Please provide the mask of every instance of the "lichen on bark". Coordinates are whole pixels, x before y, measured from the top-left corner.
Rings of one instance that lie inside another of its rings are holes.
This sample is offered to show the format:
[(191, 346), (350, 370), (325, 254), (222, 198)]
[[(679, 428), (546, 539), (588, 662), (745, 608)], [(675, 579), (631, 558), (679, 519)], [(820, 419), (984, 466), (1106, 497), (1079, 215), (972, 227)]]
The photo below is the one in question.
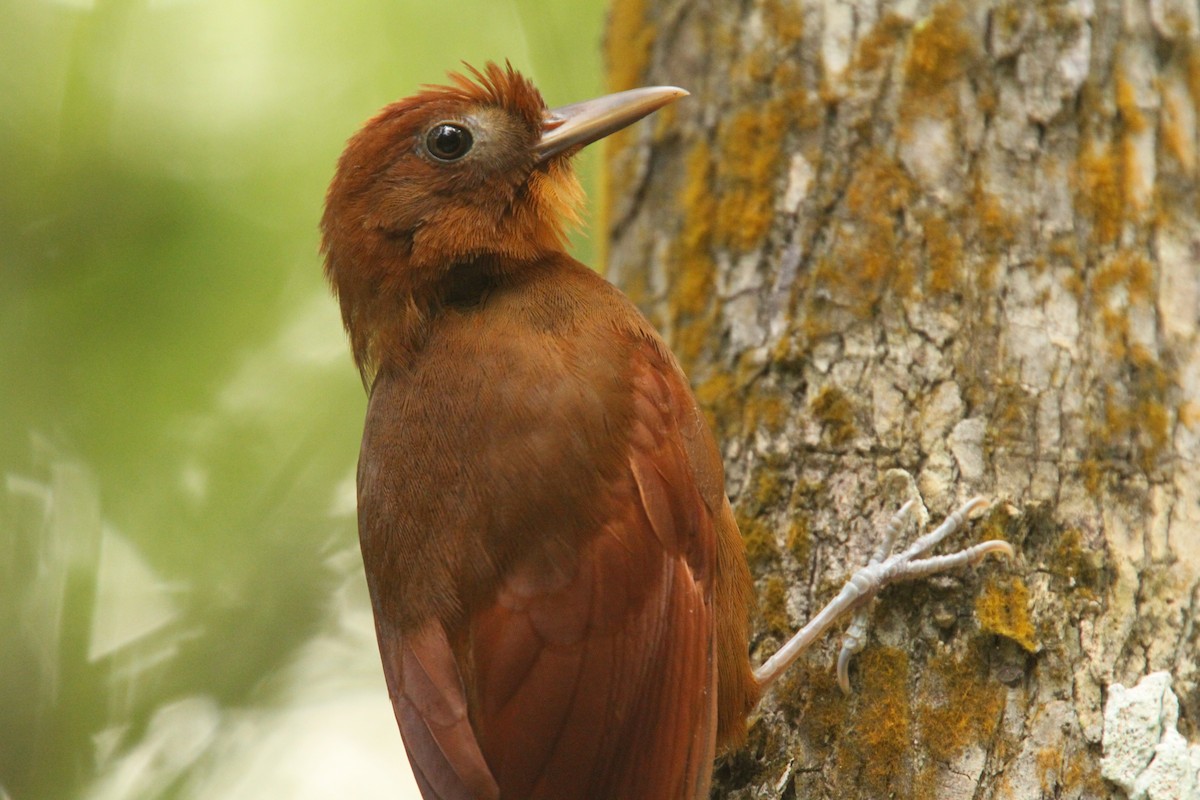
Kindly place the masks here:
[[(1167, 670), (1180, 703), (1180, 734), (1200, 740), (1200, 428), (1200, 135), (1200, 11), (1184, 0), (1081, 0), (747, 1), (621, 0), (608, 47), (615, 81), (678, 84), (693, 92), (666, 120), (618, 142), (611, 154), (609, 276), (629, 291), (675, 348), (723, 444), (730, 495), (750, 546), (760, 599), (752, 650), (757, 660), (824, 603), (870, 551), (881, 524), (913, 488), (884, 478), (892, 468), (907, 471), (935, 517), (975, 492), (995, 498), (994, 509), (958, 542), (1001, 534), (1019, 550), (1012, 566), (991, 565), (883, 594), (868, 646), (851, 674), (859, 693), (847, 700), (827, 696), (835, 641), (818, 647), (761, 706), (748, 748), (718, 768), (717, 797), (878, 797), (1105, 797), (1116, 791), (1099, 774), (1105, 688)], [(866, 729), (903, 731), (886, 754), (899, 776), (884, 782), (856, 752)], [(974, 716), (945, 740), (926, 733), (946, 723), (956, 702)], [(886, 682), (882, 707), (864, 700)]]

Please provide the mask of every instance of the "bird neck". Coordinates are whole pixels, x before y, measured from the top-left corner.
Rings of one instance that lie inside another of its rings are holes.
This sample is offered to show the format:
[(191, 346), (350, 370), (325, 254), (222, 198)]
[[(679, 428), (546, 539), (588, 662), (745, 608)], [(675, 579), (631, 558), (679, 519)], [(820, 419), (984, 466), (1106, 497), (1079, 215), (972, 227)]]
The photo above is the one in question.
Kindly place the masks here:
[(419, 270), (404, 268), (386, 270), (369, 291), (339, 291), (344, 323), (349, 333), (354, 357), (365, 386), (368, 390), (381, 370), (405, 370), (425, 347), (431, 329), (442, 315), (454, 311), (466, 311), (484, 304), (489, 294), (532, 276), (539, 271), (538, 264), (558, 254), (547, 254), (525, 261), (489, 256), (479, 256), (457, 263)]

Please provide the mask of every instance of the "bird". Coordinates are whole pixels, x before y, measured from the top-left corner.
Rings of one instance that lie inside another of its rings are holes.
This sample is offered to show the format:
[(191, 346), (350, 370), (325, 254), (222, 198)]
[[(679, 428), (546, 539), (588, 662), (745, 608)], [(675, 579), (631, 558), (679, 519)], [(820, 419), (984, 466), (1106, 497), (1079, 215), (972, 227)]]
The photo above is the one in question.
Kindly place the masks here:
[[(567, 226), (577, 224), (582, 193), (570, 163), (575, 152), (689, 94), (676, 86), (643, 87), (551, 109), (533, 83), (510, 65), (489, 62), (385, 107), (351, 137), (337, 163), (320, 223), (324, 264), (368, 398), (357, 475), (359, 539), (384, 674), (405, 749), (423, 798), (447, 800), (574, 798), (649, 800), (708, 797), (715, 754), (740, 746), (761, 694), (835, 618), (864, 606), (886, 583), (977, 560), (1008, 545), (992, 541), (940, 559), (918, 559), (934, 544), (933, 533), (899, 555), (876, 558), (851, 579), (828, 615), (803, 629), (774, 658), (756, 669), (749, 662), (749, 621), (754, 587), (726, 490), (720, 451), (680, 365), (653, 326), (615, 286), (567, 253)], [(942, 524), (942, 539), (983, 501), (971, 501)]]

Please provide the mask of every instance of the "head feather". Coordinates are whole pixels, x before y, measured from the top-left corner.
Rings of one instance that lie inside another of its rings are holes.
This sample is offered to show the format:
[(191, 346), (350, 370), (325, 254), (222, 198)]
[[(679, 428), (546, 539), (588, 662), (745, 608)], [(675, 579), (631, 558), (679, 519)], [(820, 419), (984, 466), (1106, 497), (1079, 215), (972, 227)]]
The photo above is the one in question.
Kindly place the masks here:
[(541, 126), (547, 107), (541, 94), (531, 81), (516, 70), (506, 60), (504, 68), (493, 62), (488, 62), (482, 71), (463, 61), (463, 64), (469, 75), (458, 72), (448, 72), (449, 84), (428, 84), (423, 87), (426, 92), (474, 104), (485, 104), (500, 107), (525, 118), (533, 126)]

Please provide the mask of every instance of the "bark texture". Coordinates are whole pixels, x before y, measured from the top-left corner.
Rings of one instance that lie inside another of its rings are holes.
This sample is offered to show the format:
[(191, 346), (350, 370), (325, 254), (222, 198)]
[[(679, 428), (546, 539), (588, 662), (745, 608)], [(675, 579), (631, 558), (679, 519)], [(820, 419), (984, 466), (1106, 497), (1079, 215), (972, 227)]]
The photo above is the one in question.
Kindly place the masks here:
[(613, 89), (676, 83), (694, 94), (613, 142), (608, 161), (609, 273), (646, 311), (680, 356), (724, 446), (729, 486), (755, 574), (759, 599), (752, 650), (757, 663), (822, 605), (869, 552), (890, 512), (919, 491), (935, 520), (974, 493), (997, 502), (955, 545), (1001, 535), (1016, 546), (1018, 559), (886, 591), (875, 608), (870, 642), (851, 670), (855, 695), (842, 698), (831, 674), (836, 638), (811, 653), (764, 702), (746, 748), (719, 761), (716, 798), (1071, 798), (1124, 796), (1102, 767), (1108, 688), (1165, 670), (1179, 702), (1178, 732), (1195, 757), (1200, 714), (1200, 200), (1197, 165), (1200, 102), (1200, 6), (1192, 0), (907, 1), (843, 0), (615, 0), (606, 41)]

